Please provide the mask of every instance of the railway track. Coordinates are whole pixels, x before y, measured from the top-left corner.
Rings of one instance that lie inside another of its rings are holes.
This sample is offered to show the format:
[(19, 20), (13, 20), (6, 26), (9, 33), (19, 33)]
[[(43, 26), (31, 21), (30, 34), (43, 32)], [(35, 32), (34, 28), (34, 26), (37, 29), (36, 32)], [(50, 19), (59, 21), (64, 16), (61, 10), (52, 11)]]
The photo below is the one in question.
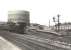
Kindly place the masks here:
[(57, 43), (53, 43), (56, 42), (51, 40), (52, 39), (47, 39), (42, 37), (42, 38), (37, 36), (31, 35), (25, 35), (27, 34), (23, 35), (17, 34), (9, 32), (4, 32), (0, 33), (1, 37), (2, 36), (14, 44), (19, 47), (23, 50), (41, 50), (39, 49), (44, 50), (71, 50), (71, 47), (69, 46), (65, 46), (61, 44), (63, 46), (57, 46), (61, 43), (58, 44), (58, 41)]

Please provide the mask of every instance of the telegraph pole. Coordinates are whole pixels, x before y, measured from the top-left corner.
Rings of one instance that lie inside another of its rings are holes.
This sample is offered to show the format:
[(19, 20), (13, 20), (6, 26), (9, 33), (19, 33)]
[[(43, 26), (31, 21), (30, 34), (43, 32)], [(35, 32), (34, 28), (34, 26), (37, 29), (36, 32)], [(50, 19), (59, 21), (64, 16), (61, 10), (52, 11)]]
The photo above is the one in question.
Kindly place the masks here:
[(56, 20), (55, 19), (57, 18), (53, 17), (53, 20), (55, 24), (56, 32), (57, 30)]
[(60, 18), (59, 20), (60, 16), (59, 14), (57, 15), (58, 19), (58, 33), (60, 29)]
[(49, 29), (50, 27), (50, 19), (49, 21)]

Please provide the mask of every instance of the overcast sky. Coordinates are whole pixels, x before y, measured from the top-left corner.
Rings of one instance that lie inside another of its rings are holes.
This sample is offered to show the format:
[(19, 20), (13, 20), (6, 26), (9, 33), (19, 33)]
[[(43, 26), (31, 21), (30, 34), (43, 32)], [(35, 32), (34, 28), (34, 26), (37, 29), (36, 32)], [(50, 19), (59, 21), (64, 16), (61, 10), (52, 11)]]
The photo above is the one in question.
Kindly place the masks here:
[(53, 20), (53, 19), (51, 18), (56, 17), (57, 20), (57, 14), (58, 14), (62, 15), (60, 16), (60, 20), (62, 23), (65, 22), (71, 22), (71, 0), (0, 0), (0, 21), (7, 21), (8, 18), (7, 14), (9, 13), (6, 13), (10, 10), (26, 10), (30, 11), (30, 22), (33, 23), (37, 23), (45, 25), (48, 25), (49, 23), (49, 19), (51, 23), (51, 25), (54, 25)]

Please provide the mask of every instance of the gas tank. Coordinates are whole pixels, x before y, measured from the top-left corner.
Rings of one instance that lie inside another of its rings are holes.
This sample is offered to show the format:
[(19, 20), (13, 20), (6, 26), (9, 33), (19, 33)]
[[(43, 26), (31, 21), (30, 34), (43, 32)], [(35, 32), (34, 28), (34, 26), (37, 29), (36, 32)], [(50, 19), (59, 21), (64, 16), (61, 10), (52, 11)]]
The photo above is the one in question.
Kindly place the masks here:
[(26, 23), (28, 25), (30, 23), (29, 16), (29, 12), (27, 11), (22, 11), (18, 10), (20, 11), (9, 11), (8, 14), (8, 22), (12, 22), (17, 24), (20, 23)]

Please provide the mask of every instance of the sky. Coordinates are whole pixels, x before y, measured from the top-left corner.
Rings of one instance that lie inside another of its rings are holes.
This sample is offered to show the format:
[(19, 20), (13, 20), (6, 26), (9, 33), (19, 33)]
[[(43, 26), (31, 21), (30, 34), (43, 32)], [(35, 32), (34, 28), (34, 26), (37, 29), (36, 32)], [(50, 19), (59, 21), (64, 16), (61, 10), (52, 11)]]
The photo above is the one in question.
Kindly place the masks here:
[(71, 22), (71, 18), (70, 20), (71, 16), (71, 0), (0, 0), (0, 21), (4, 21), (7, 22), (8, 16), (8, 11), (12, 10), (10, 11), (15, 10), (26, 10), (30, 12), (30, 22), (32, 23), (36, 23), (44, 25), (48, 25), (47, 26), (49, 25), (49, 19), (50, 21), (50, 25), (54, 25), (55, 23), (53, 21), (53, 17), (55, 17), (57, 21), (57, 14), (60, 14), (60, 22), (62, 23), (67, 22)]

